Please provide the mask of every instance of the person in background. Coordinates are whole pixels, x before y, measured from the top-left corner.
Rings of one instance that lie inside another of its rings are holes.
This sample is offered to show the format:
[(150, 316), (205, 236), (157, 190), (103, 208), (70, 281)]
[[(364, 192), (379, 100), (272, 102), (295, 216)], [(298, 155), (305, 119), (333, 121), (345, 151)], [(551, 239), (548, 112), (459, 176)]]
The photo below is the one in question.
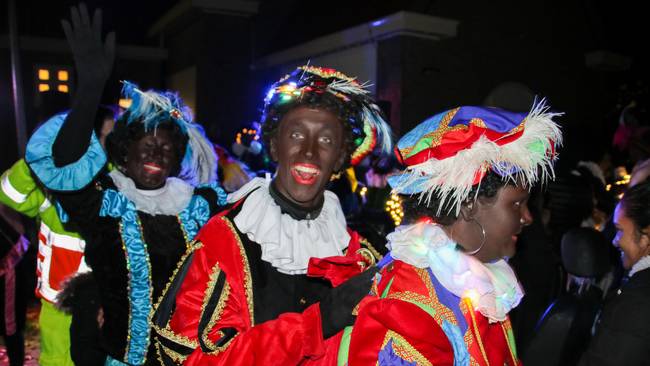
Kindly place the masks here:
[(581, 223), (581, 227), (593, 227), (602, 230), (613, 213), (616, 202), (615, 196), (606, 189), (608, 183), (610, 183), (613, 175), (613, 166), (610, 153), (606, 149), (607, 144), (601, 139), (596, 138), (594, 141), (596, 146), (583, 153), (583, 160), (579, 161), (571, 173), (574, 175), (582, 177), (584, 183), (592, 193), (593, 209), (592, 214)]
[(650, 175), (650, 159), (646, 159), (637, 163), (632, 171), (629, 184), (629, 188), (637, 184), (646, 180)]
[(255, 173), (251, 171), (249, 167), (243, 162), (232, 157), (228, 151), (222, 147), (214, 143), (214, 149), (218, 158), (218, 168), (219, 180), (226, 191), (230, 193), (236, 191), (255, 177)]
[(531, 195), (528, 202), (528, 206), (534, 222), (524, 228), (518, 238), (516, 254), (510, 259), (509, 263), (515, 272), (520, 283), (526, 295), (518, 306), (511, 311), (509, 315), (512, 324), (518, 350), (524, 350), (531, 339), (535, 336), (537, 323), (552, 301), (563, 292), (565, 272), (562, 265), (561, 258), (557, 256), (549, 236), (545, 230), (542, 220), (543, 192), (546, 187), (538, 183), (531, 191)]
[[(78, 273), (90, 271), (84, 259), (85, 242), (78, 233), (64, 226), (50, 197), (35, 179), (24, 160), (20, 159), (0, 177), (0, 202), (28, 217), (37, 219), (39, 223), (37, 266), (37, 286), (35, 292), (41, 303), (39, 317), (40, 347), (39, 362), (40, 366), (71, 366), (69, 330), (72, 316), (55, 308), (56, 299), (62, 289), (64, 281)], [(108, 107), (100, 106), (94, 122), (94, 130), (101, 142), (105, 140), (107, 134), (111, 131), (114, 124), (113, 110)]]
[(617, 233), (613, 243), (621, 252), (623, 267), (628, 271), (626, 280), (613, 298), (609, 299), (604, 305), (595, 334), (580, 361), (580, 366), (612, 365), (647, 365), (650, 358), (650, 314), (647, 310), (650, 305), (650, 180), (646, 180), (628, 189), (616, 207), (614, 217)]
[(0, 320), (0, 334), (4, 339), (10, 366), (23, 366), (25, 356), (24, 337), (23, 333), (25, 324), (27, 300), (24, 289), (25, 273), (20, 267), (24, 267), (23, 257), (29, 246), (29, 241), (22, 235), (23, 229), (19, 215), (5, 205), (0, 204), (0, 307), (2, 308)]

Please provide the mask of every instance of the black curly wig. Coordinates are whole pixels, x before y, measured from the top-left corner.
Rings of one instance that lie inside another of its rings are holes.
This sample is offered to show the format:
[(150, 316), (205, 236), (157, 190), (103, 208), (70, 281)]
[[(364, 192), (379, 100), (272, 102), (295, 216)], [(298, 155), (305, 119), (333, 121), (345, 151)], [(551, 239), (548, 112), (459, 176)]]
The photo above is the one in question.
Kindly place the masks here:
[(305, 92), (300, 98), (285, 104), (271, 105), (265, 110), (262, 126), (262, 138), (266, 147), (270, 147), (270, 142), (277, 132), (280, 122), (286, 114), (295, 109), (303, 106), (327, 111), (335, 115), (342, 123), (344, 128), (344, 146), (346, 158), (343, 168), (348, 166), (351, 155), (358, 145), (358, 138), (362, 140), (365, 136), (361, 130), (361, 134), (353, 132), (353, 124), (342, 122), (344, 121), (356, 120), (361, 118), (360, 114), (361, 108), (353, 103), (343, 101), (337, 97), (329, 93)]
[[(124, 112), (118, 119), (112, 131), (106, 138), (106, 149), (109, 160), (118, 167), (126, 165), (126, 158), (131, 144), (138, 141), (150, 131), (145, 129), (145, 125), (136, 121), (127, 124), (128, 116), (128, 112)], [(177, 157), (177, 166), (173, 167), (170, 176), (178, 176), (181, 169), (181, 165), (186, 149), (188, 141), (188, 137), (181, 129), (179, 125), (171, 120), (167, 120), (157, 124), (156, 129), (168, 130), (171, 134), (175, 152)]]
[(270, 142), (277, 132), (278, 126), (286, 114), (296, 108), (304, 106), (324, 110), (334, 114), (340, 120), (344, 127), (344, 145), (346, 156), (343, 168), (349, 166), (353, 153), (360, 154), (354, 157), (357, 162), (370, 152), (372, 146), (362, 152), (356, 151), (368, 139), (364, 130), (365, 125), (369, 120), (373, 130), (373, 134), (380, 134), (382, 138), (382, 145), (385, 149), (389, 136), (384, 117), (379, 109), (369, 95), (365, 85), (358, 84), (355, 79), (347, 76), (335, 70), (311, 66), (302, 66), (273, 85), (265, 101), (264, 109), (261, 120), (262, 124), (262, 137), (266, 147), (270, 147)]
[[(424, 199), (420, 200), (419, 195), (400, 195), (405, 215), (404, 223), (412, 223), (424, 217), (430, 218), (435, 222), (441, 225), (450, 225), (457, 220), (458, 216), (455, 211), (455, 204), (448, 201), (446, 205), (442, 207), (440, 214), (437, 213), (440, 202), (434, 194), (427, 205)], [(480, 185), (474, 185), (468, 196), (469, 198), (464, 204), (473, 201), (473, 196), (478, 200), (490, 200), (494, 199), (501, 188), (508, 185), (514, 186), (515, 182), (511, 179), (504, 178), (492, 171), (488, 171), (481, 181)]]

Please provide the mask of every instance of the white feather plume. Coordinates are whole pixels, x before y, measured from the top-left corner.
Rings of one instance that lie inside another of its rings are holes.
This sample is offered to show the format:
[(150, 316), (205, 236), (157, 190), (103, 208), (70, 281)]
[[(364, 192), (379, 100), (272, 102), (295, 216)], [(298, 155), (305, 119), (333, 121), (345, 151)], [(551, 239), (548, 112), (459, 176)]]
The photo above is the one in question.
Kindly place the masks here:
[(507, 179), (517, 181), (529, 187), (539, 181), (545, 182), (549, 177), (554, 178), (553, 163), (557, 155), (548, 153), (561, 144), (562, 136), (559, 127), (553, 122), (553, 118), (563, 114), (549, 112), (544, 99), (534, 105), (524, 122), (524, 131), (518, 139), (500, 146), (483, 135), (469, 148), (459, 151), (455, 156), (440, 160), (432, 158), (420, 164), (408, 167), (405, 174), (397, 183), (393, 190), (399, 193), (403, 188), (418, 184), (419, 198), (428, 204), (434, 196), (440, 202), (436, 213), (440, 214), (443, 208), (458, 214), (462, 203), (468, 199), (477, 174), (485, 173), (489, 168)]

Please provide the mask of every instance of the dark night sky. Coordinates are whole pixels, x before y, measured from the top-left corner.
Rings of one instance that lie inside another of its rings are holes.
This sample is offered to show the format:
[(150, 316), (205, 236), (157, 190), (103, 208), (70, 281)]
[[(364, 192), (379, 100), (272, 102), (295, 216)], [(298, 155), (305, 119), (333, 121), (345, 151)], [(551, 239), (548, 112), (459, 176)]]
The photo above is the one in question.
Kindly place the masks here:
[[(506, 9), (519, 15), (507, 20), (500, 19), (496, 25), (510, 32), (525, 32), (521, 26), (527, 18), (541, 12), (554, 13), (571, 13), (570, 17), (583, 18), (575, 24), (586, 24), (586, 28), (576, 29), (583, 39), (581, 43), (586, 50), (603, 48), (633, 56), (642, 55), (642, 44), (647, 43), (642, 31), (645, 26), (645, 11), (641, 11), (641, 2), (625, 1), (586, 0), (567, 2), (554, 1), (540, 2), (503, 1), (483, 2), (474, 1), (396, 0), (384, 1), (352, 0), (340, 1), (262, 0), (259, 6), (259, 12), (253, 19), (256, 32), (255, 52), (258, 57), (296, 44), (401, 10), (405, 10), (452, 18), (464, 21), (481, 18), (485, 6)], [(105, 28), (115, 28), (120, 43), (126, 44), (155, 45), (156, 40), (147, 37), (148, 27), (180, 0), (133, 1), (117, 0), (91, 0), (86, 2), (90, 9), (99, 7), (104, 10)], [(69, 0), (46, 2), (31, 0), (17, 0), (20, 34), (63, 37), (58, 19), (69, 16), (69, 6), (79, 3)], [(0, 32), (4, 34), (7, 30), (7, 19), (3, 15), (0, 19)], [(514, 24), (510, 30), (508, 22)], [(546, 34), (551, 38), (558, 35)], [(537, 29), (543, 35), (545, 30)], [(6, 4), (1, 13), (5, 14)]]
[[(608, 89), (600, 91), (608, 97), (603, 99), (624, 101), (628, 94), (637, 95), (620, 87), (624, 84), (641, 86), (637, 90), (647, 90), (650, 71), (647, 53), (646, 16), (642, 3), (630, 0), (612, 1), (601, 0), (547, 1), (496, 0), (492, 1), (448, 0), (340, 0), (320, 1), (298, 0), (259, 0), (259, 12), (250, 19), (254, 32), (251, 48), (256, 59), (303, 42), (403, 10), (453, 19), (460, 21), (457, 38), (463, 47), (457, 46), (461, 57), (472, 57), (479, 52), (484, 52), (481, 56), (490, 57), (491, 45), (507, 39), (509, 45), (532, 44), (537, 47), (535, 57), (543, 57), (546, 52), (562, 57), (569, 62), (583, 58), (585, 53), (597, 50), (613, 51), (633, 59), (632, 69), (625, 72), (592, 71), (608, 79)], [(86, 0), (89, 9), (100, 8), (104, 9), (104, 29), (116, 31), (118, 42), (123, 45), (157, 45), (157, 39), (148, 37), (148, 30), (159, 18), (181, 0), (140, 1), (136, 0)], [(18, 8), (17, 15), (20, 35), (64, 38), (59, 19), (69, 18), (69, 7), (79, 3), (75, 0), (45, 1), (27, 0), (15, 0)], [(8, 33), (6, 10), (8, 2), (0, 2), (0, 35)], [(515, 59), (528, 56), (515, 49), (501, 48), (499, 52)], [(580, 107), (598, 109), (598, 105), (592, 105), (587, 101)]]

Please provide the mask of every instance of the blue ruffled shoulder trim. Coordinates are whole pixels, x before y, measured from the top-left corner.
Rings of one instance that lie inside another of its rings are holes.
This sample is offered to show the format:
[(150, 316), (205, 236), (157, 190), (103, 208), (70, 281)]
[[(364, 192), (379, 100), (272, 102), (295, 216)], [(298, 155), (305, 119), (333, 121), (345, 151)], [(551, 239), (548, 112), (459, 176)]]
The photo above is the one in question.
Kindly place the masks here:
[(206, 199), (199, 195), (194, 195), (189, 204), (184, 210), (179, 213), (181, 227), (188, 242), (194, 239), (199, 230), (210, 218), (210, 212), (209, 205)]
[(57, 191), (77, 191), (88, 185), (104, 166), (107, 160), (106, 155), (93, 131), (89, 148), (83, 156), (77, 161), (62, 167), (56, 167), (52, 154), (52, 148), (57, 135), (65, 120), (66, 114), (60, 114), (51, 118), (34, 133), (28, 142), (25, 155), (25, 160), (42, 183), (48, 188)]
[[(195, 194), (192, 198), (187, 208), (184, 209), (179, 215), (184, 233), (188, 241), (193, 240), (199, 230), (211, 217), (210, 206), (207, 200), (203, 196)], [(222, 206), (227, 205), (227, 194), (223, 188), (216, 182), (200, 185), (196, 188), (208, 188), (213, 190), (217, 195), (217, 205)]]
[(126, 213), (130, 206), (129, 204), (130, 202), (122, 193), (116, 190), (110, 189), (106, 189), (104, 193), (102, 200), (102, 204), (99, 215), (102, 217), (107, 217), (120, 218)]

